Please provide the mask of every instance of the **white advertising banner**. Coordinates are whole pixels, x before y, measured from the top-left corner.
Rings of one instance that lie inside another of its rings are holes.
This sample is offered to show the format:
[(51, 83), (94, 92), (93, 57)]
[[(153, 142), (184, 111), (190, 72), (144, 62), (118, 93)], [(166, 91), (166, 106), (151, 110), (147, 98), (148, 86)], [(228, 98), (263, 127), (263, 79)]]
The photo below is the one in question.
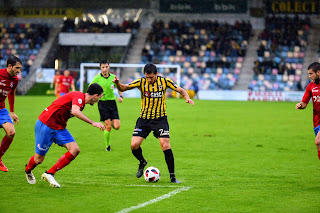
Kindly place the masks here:
[(53, 79), (55, 75), (55, 70), (52, 68), (38, 68), (36, 71), (36, 82), (39, 83), (52, 83)]
[(304, 92), (287, 91), (281, 92), (274, 92), (276, 91), (268, 92), (264, 92), (244, 91), (214, 90), (199, 90), (198, 95), (200, 100), (217, 100), (238, 101), (287, 101), (298, 102), (302, 99)]
[(248, 91), (239, 91), (221, 90), (200, 90), (198, 93), (199, 99), (204, 100), (224, 100), (241, 101), (247, 101), (248, 99)]
[(131, 37), (131, 33), (59, 33), (59, 45), (64, 46), (127, 46), (129, 43)]
[(248, 91), (248, 101), (285, 101), (285, 96), (283, 92), (262, 92)]

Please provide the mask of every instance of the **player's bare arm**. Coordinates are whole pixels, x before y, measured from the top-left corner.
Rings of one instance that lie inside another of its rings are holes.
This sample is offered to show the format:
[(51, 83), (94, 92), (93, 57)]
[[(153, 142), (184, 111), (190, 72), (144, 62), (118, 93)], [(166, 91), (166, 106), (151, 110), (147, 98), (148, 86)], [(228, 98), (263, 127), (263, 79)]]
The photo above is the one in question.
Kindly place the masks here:
[(73, 82), (72, 80), (71, 87), (73, 93), (75, 90), (74, 80)]
[(120, 81), (116, 76), (113, 81), (117, 87), (117, 89), (121, 92), (123, 92), (131, 89), (128, 84), (124, 84), (120, 83)]
[(10, 107), (10, 114), (12, 119), (15, 125), (16, 123), (18, 126), (19, 120), (18, 116), (14, 113), (14, 109), (15, 95), (15, 90), (11, 90), (8, 95), (8, 99)]
[(78, 105), (72, 105), (71, 114), (80, 119), (90, 124), (95, 127), (97, 127), (101, 130), (105, 130), (105, 129), (104, 125), (98, 122), (95, 122), (93, 121), (83, 114)]
[(307, 107), (307, 103), (301, 102), (296, 104), (296, 108), (297, 110), (300, 109), (305, 109)]
[(123, 101), (123, 92), (122, 92), (118, 90), (119, 95), (118, 100), (119, 103), (122, 103)]
[(177, 87), (177, 92), (179, 92), (183, 97), (186, 101), (186, 103), (188, 103), (192, 105), (194, 105), (194, 103), (190, 98), (188, 94), (183, 88), (179, 87)]
[(57, 94), (58, 82), (55, 83), (55, 88), (54, 92), (55, 96)]

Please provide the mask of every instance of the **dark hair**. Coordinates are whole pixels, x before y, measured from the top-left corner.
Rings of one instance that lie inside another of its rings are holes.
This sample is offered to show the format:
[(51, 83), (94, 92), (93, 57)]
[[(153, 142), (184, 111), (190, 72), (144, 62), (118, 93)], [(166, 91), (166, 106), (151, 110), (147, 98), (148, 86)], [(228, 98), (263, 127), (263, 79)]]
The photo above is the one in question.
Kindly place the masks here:
[(6, 62), (6, 67), (8, 67), (10, 63), (12, 66), (13, 66), (17, 64), (18, 63), (20, 63), (22, 66), (22, 64), (21, 60), (17, 57), (13, 55), (10, 55)]
[(146, 64), (144, 67), (144, 73), (147, 74), (157, 74), (157, 69), (155, 65), (153, 64)]
[(310, 69), (314, 71), (315, 72), (320, 71), (320, 63), (316, 62), (311, 63), (308, 67), (308, 71)]
[(103, 93), (103, 89), (98, 83), (94, 83), (92, 84), (88, 87), (87, 92), (89, 95), (93, 95), (97, 94), (99, 95)]
[(100, 66), (103, 64), (109, 64), (109, 61), (107, 60), (103, 60), (100, 62)]

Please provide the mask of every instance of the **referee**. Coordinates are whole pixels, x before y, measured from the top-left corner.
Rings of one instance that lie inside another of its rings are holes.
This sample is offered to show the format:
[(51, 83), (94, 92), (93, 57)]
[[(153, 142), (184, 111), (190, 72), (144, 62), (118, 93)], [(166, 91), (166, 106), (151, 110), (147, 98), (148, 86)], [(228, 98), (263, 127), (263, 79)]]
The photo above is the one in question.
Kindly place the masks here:
[[(100, 113), (100, 121), (104, 122), (105, 128), (104, 135), (106, 151), (111, 151), (110, 140), (111, 130), (112, 126), (117, 131), (120, 127), (120, 120), (116, 102), (116, 98), (114, 92), (115, 85), (112, 81), (117, 77), (109, 72), (110, 67), (109, 65), (109, 61), (105, 60), (101, 60), (100, 65), (101, 73), (94, 78), (90, 84), (97, 83), (102, 87), (104, 92), (103, 97), (99, 100), (98, 104), (98, 108)], [(119, 95), (118, 100), (120, 104), (123, 100), (123, 93), (118, 90)]]

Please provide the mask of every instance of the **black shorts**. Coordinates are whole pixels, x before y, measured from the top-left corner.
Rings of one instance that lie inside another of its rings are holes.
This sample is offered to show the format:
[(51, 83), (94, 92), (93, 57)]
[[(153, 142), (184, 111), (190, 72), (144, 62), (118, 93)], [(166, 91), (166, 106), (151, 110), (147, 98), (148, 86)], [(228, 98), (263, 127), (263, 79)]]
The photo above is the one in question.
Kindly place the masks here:
[(152, 130), (154, 135), (157, 138), (170, 138), (169, 129), (169, 125), (167, 119), (167, 117), (162, 117), (158, 119), (146, 119), (138, 118), (133, 134), (133, 136), (139, 136), (144, 138), (148, 138), (147, 137)]
[(104, 121), (109, 119), (113, 120), (115, 119), (119, 119), (118, 109), (117, 108), (116, 101), (114, 100), (110, 100), (108, 101), (99, 101), (98, 103), (98, 107), (100, 114), (100, 121)]

